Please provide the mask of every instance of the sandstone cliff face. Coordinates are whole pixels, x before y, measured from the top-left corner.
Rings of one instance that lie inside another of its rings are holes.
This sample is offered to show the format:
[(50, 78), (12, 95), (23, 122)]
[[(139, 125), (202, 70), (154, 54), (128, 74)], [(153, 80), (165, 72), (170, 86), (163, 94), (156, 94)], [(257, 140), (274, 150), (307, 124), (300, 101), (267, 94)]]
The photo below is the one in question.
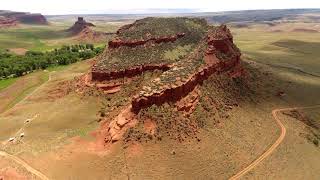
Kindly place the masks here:
[[(155, 104), (159, 105), (165, 102), (170, 101), (176, 101), (187, 95), (190, 92), (199, 84), (200, 84), (211, 75), (215, 73), (218, 73), (230, 70), (239, 65), (241, 53), (234, 45), (232, 36), (229, 30), (225, 26), (221, 26), (217, 31), (211, 32), (208, 33), (205, 42), (201, 42), (207, 44), (207, 48), (205, 50), (205, 54), (203, 58), (206, 63), (199, 67), (195, 72), (191, 72), (188, 76), (186, 81), (173, 84), (174, 85), (166, 86), (160, 90), (149, 90), (155, 88), (146, 88), (148, 92), (144, 91), (132, 98), (132, 108), (134, 112), (139, 112), (143, 108), (145, 108)], [(230, 55), (225, 59), (220, 59), (215, 55), (220, 53), (226, 54)], [(199, 53), (198, 50), (194, 53)]]
[(126, 77), (132, 77), (141, 74), (146, 71), (160, 70), (165, 71), (171, 68), (169, 64), (146, 64), (148, 65), (135, 66), (124, 70), (114, 71), (104, 72), (100, 71), (96, 71), (94, 67), (92, 70), (92, 80), (95, 81), (105, 81), (109, 80), (118, 79)]
[[(200, 56), (205, 63), (198, 68), (193, 72), (190, 72), (183, 82), (181, 82), (179, 76), (175, 84), (167, 84), (167, 85), (160, 83), (162, 87), (156, 90), (151, 87), (146, 87), (145, 90), (133, 97), (132, 102), (132, 111), (136, 113), (142, 109), (155, 104), (159, 105), (168, 101), (176, 101), (187, 95), (190, 92), (198, 85), (200, 84), (211, 75), (215, 73), (218, 73), (238, 68), (240, 64), (240, 58), (241, 54), (238, 48), (233, 43), (233, 38), (229, 30), (226, 26), (223, 25), (216, 29), (210, 30), (200, 45), (201, 47), (205, 45), (205, 49), (198, 48), (188, 60), (191, 64), (187, 64), (186, 62), (182, 62), (180, 66), (172, 64), (171, 65), (165, 64), (144, 65), (123, 70), (107, 72), (102, 72), (96, 71), (93, 67), (92, 75), (92, 79), (96, 81), (102, 81), (126, 77), (130, 77), (138, 75), (145, 71), (158, 69), (170, 72), (169, 74), (178, 73), (178, 71), (169, 70), (172, 68), (183, 69), (183, 66), (193, 66), (192, 63), (196, 64)], [(153, 38), (142, 41), (124, 41), (118, 40), (110, 41), (109, 45), (111, 49), (117, 48), (121, 46), (126, 46), (133, 47), (145, 44), (150, 41), (154, 41), (156, 43), (169, 42), (186, 35), (183, 33), (169, 37), (165, 37), (157, 39)], [(241, 71), (231, 72), (232, 78), (240, 75)], [(223, 53), (226, 58), (222, 59), (217, 56)], [(204, 56), (200, 55), (193, 55), (202, 53), (198, 51), (205, 51)], [(157, 85), (152, 86), (157, 88)]]

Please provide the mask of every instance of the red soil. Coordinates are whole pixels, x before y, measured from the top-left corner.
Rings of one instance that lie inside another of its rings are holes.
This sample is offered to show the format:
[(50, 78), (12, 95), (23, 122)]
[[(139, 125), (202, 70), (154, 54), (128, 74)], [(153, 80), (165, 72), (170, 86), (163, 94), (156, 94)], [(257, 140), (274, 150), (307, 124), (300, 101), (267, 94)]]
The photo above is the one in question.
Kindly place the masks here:
[(13, 48), (9, 49), (9, 51), (14, 53), (18, 55), (25, 55), (28, 50), (24, 48)]
[(143, 146), (139, 143), (135, 142), (131, 144), (126, 148), (125, 153), (126, 153), (126, 157), (128, 158), (136, 157), (142, 155), (143, 151)]
[(198, 104), (199, 100), (199, 95), (200, 93), (199, 88), (196, 87), (196, 88), (185, 97), (176, 102), (176, 106), (178, 111), (184, 111), (186, 116), (192, 113), (195, 109), (197, 104)]
[(155, 121), (149, 118), (145, 120), (144, 123), (144, 129), (147, 134), (154, 135), (156, 131), (157, 126)]
[(27, 177), (24, 176), (19, 174), (16, 170), (17, 169), (11, 168), (8, 168), (0, 170), (0, 180), (27, 180)]

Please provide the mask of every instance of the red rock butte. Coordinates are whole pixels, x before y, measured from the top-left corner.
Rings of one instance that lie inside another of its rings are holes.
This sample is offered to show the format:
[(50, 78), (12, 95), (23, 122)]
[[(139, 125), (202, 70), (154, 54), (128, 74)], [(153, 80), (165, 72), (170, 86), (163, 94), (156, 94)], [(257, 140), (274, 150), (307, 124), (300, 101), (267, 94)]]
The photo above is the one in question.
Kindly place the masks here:
[(161, 75), (143, 87), (139, 93), (132, 97), (131, 108), (132, 112), (137, 113), (142, 109), (153, 105), (154, 104), (158, 105), (170, 101), (177, 101), (190, 93), (196, 86), (200, 84), (211, 75), (227, 72), (231, 74), (233, 78), (241, 76), (242, 72), (241, 62), (240, 58), (241, 54), (239, 49), (234, 45), (232, 35), (229, 29), (224, 25), (214, 27), (207, 24), (205, 20), (194, 18), (147, 18), (137, 21), (132, 24), (124, 26), (117, 31), (117, 36), (108, 43), (109, 47), (98, 59), (97, 63), (92, 67), (91, 76), (92, 84), (96, 84), (138, 75), (146, 71), (152, 71), (157, 69), (163, 71)]
[(92, 23), (88, 22), (85, 21), (83, 17), (78, 17), (78, 20), (74, 23), (75, 24), (66, 31), (68, 31), (72, 33), (73, 34), (78, 34), (85, 30), (86, 31), (90, 31), (89, 27), (93, 27), (96, 26)]

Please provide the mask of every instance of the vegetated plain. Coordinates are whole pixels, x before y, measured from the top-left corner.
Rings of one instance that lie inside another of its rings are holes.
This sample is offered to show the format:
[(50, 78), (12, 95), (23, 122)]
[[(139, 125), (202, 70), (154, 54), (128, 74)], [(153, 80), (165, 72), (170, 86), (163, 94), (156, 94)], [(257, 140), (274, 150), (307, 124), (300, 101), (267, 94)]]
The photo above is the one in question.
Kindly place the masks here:
[[(183, 143), (178, 143), (174, 140), (164, 140), (160, 142), (137, 144), (127, 149), (123, 149), (120, 143), (104, 156), (95, 153), (82, 151), (81, 142), (71, 150), (65, 147), (66, 144), (72, 145), (71, 137), (80, 136), (90, 139), (92, 131), (98, 127), (96, 112), (102, 107), (108, 107), (106, 111), (108, 116), (113, 117), (128, 103), (131, 90), (137, 89), (150, 79), (154, 78), (155, 74), (145, 73), (131, 84), (125, 85), (119, 93), (114, 95), (109, 95), (105, 98), (94, 96), (81, 96), (76, 93), (67, 94), (63, 90), (66, 83), (75, 77), (87, 72), (91, 63), (87, 61), (71, 65), (52, 73), (52, 80), (39, 89), (23, 103), (0, 115), (0, 141), (5, 142), (23, 126), (25, 120), (39, 113), (39, 117), (23, 128), (27, 136), (14, 144), (1, 146), (1, 148), (24, 159), (34, 167), (53, 179), (75, 178), (80, 179), (123, 179), (129, 177), (133, 179), (145, 179), (157, 177), (161, 179), (187, 179), (195, 177), (202, 179), (210, 177), (221, 179), (227, 179), (249, 164), (267, 149), (276, 139), (280, 132), (271, 115), (271, 111), (276, 108), (314, 105), (320, 103), (320, 86), (318, 53), (316, 49), (320, 40), (316, 34), (303, 32), (271, 32), (273, 27), (258, 24), (247, 28), (233, 28), (235, 41), (243, 53), (244, 64), (255, 82), (251, 90), (257, 95), (252, 103), (245, 102), (228, 112), (228, 119), (223, 119), (218, 123), (213, 123), (215, 117), (206, 117), (200, 106), (197, 114), (207, 125), (199, 134), (200, 142), (193, 139)], [(247, 178), (261, 178), (270, 177), (274, 179), (288, 178), (293, 179), (316, 179), (319, 175), (319, 153), (319, 147), (314, 141), (318, 136), (316, 131), (319, 123), (318, 108), (310, 110), (301, 110), (317, 125), (313, 128), (301, 119), (282, 114), (280, 116), (288, 130), (284, 143), (280, 145), (276, 151), (255, 169), (245, 176)], [(48, 78), (48, 72), (39, 72), (30, 74), (8, 83), (3, 82), (7, 88), (0, 90), (0, 94), (11, 88), (16, 88), (19, 93), (10, 93), (3, 96), (0, 100), (9, 99), (8, 104), (14, 104), (21, 98), (21, 94), (25, 94), (29, 86), (21, 88), (21, 79), (35, 76)], [(201, 88), (203, 93), (217, 93), (217, 98), (227, 90), (214, 88), (211, 77)], [(19, 173), (29, 177), (30, 175), (13, 162), (12, 167), (16, 168)], [(285, 93), (285, 96), (277, 96), (280, 91)], [(5, 167), (6, 163), (0, 164), (0, 168)], [(243, 97), (249, 99), (254, 97)], [(283, 27), (282, 23), (279, 28)]]
[[(294, 32), (292, 29), (306, 28), (319, 30), (317, 24), (299, 22), (297, 23), (280, 23), (274, 26), (270, 26), (263, 24), (253, 25), (246, 28), (237, 28), (233, 29), (236, 43), (242, 51), (244, 60), (248, 62), (254, 62), (260, 66), (260, 68), (271, 72), (280, 80), (280, 84), (272, 83), (270, 85), (273, 90), (285, 92), (285, 96), (280, 98), (281, 102), (276, 106), (289, 107), (300, 107), (316, 105), (320, 105), (320, 78), (319, 76), (320, 62), (318, 49), (320, 40), (319, 33), (307, 32)], [(294, 117), (280, 114), (279, 116), (287, 129), (287, 134), (283, 142), (273, 154), (251, 172), (244, 177), (249, 178), (263, 178), (268, 176), (273, 179), (316, 179), (319, 175), (319, 158), (318, 160), (319, 148), (318, 144), (319, 138), (319, 131), (304, 119), (310, 119), (315, 124), (319, 123), (320, 119), (316, 118), (320, 108), (315, 108), (298, 110), (304, 115)]]
[[(286, 26), (281, 26), (278, 28), (273, 27), (269, 27), (266, 25), (257, 25), (251, 28), (246, 28), (235, 30), (234, 33), (236, 33), (236, 41), (238, 45), (242, 48), (242, 52), (250, 58), (254, 59), (258, 62), (282, 67), (286, 68), (294, 68), (315, 75), (320, 76), (320, 57), (319, 51), (316, 50), (320, 48), (320, 40), (319, 33), (297, 32), (290, 32), (286, 31)], [(305, 24), (291, 24), (291, 26), (304, 27), (312, 27), (312, 24), (307, 23)], [(280, 30), (278, 32), (274, 32), (274, 29)], [(314, 66), (310, 66), (311, 63)]]
[[(48, 25), (26, 25), (22, 24), (17, 27), (9, 28), (0, 28), (0, 49), (4, 50), (6, 49), (10, 50), (11, 49), (21, 48), (29, 50), (38, 51), (47, 51), (52, 50), (56, 48), (62, 47), (64, 45), (69, 45), (83, 43), (80, 41), (75, 39), (65, 30), (72, 26), (76, 19), (72, 21), (68, 22), (62, 22), (58, 23), (56, 22), (52, 22)], [(113, 32), (120, 25), (108, 24), (97, 24), (96, 28), (104, 32)], [(101, 46), (105, 45), (105, 42), (94, 42), (94, 45)], [(90, 42), (82, 42), (84, 43), (92, 43)]]

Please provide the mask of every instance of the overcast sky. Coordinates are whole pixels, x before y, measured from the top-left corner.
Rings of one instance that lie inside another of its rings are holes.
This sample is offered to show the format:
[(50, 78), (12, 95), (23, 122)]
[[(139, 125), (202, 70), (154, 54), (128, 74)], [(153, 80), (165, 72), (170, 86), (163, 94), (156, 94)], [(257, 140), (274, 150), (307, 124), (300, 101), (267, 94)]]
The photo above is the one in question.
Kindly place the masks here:
[(26, 11), (36, 13), (36, 12), (46, 14), (68, 14), (113, 13), (148, 13), (154, 9), (188, 9), (188, 10), (212, 12), (219, 11), (239, 10), (258, 9), (275, 9), (298, 8), (320, 8), (320, 0), (1, 0), (0, 9), (18, 11)]

